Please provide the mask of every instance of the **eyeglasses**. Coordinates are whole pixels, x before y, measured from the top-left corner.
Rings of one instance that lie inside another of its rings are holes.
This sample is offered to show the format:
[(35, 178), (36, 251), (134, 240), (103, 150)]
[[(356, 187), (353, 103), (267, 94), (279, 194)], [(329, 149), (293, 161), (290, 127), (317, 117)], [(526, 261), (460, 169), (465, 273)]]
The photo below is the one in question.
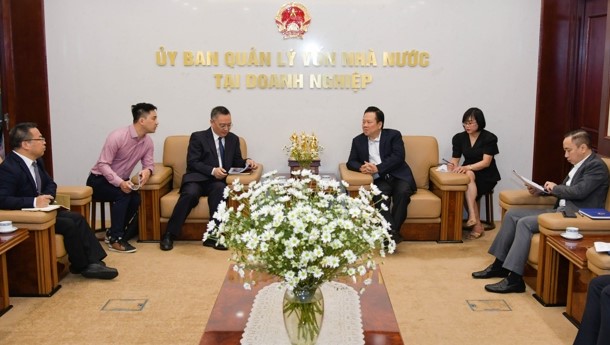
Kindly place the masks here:
[(39, 137), (41, 138), (35, 138), (23, 140), (26, 141), (42, 141), (46, 142), (46, 139), (43, 137)]
[(231, 124), (233, 123), (227, 124), (220, 124), (216, 123), (218, 127), (219, 127), (224, 130), (229, 129), (231, 129), (233, 125)]
[(467, 122), (463, 122), (462, 124), (464, 127), (469, 126), (477, 125), (477, 122), (475, 121), (471, 121)]

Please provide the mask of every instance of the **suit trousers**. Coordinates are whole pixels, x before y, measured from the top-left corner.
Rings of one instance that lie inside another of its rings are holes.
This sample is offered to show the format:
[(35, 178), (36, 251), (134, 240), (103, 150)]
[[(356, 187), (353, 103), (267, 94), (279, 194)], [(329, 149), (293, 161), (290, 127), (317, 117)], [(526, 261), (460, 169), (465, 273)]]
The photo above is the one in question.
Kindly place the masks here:
[(181, 187), (179, 198), (174, 208), (171, 216), (168, 222), (167, 231), (175, 237), (180, 235), (183, 225), (188, 215), (191, 211), (199, 202), (200, 196), (207, 196), (210, 215), (210, 222), (219, 205), (223, 200), (223, 193), (226, 183), (224, 180), (210, 180), (202, 182), (190, 182), (184, 183)]
[(55, 232), (64, 236), (64, 245), (68, 254), (72, 267), (79, 271), (85, 268), (91, 263), (102, 261), (107, 255), (85, 219), (81, 214), (75, 212), (64, 210), (58, 210), (55, 227)]
[(610, 275), (604, 275), (594, 278), (589, 284), (585, 309), (580, 327), (573, 345), (595, 345), (610, 344)]
[(93, 199), (96, 200), (110, 202), (111, 221), (110, 236), (114, 238), (124, 238), (127, 226), (137, 212), (140, 204), (140, 195), (136, 190), (129, 193), (124, 193), (120, 188), (110, 184), (104, 176), (98, 175), (90, 174), (87, 180), (87, 185), (93, 188)]
[(512, 208), (504, 216), (500, 230), (489, 249), (489, 253), (493, 255), (498, 259), (503, 262), (503, 267), (522, 276), (529, 253), (532, 235), (539, 232), (537, 217), (543, 213), (556, 212), (552, 209), (528, 209)]
[(378, 187), (382, 194), (388, 196), (387, 200), (383, 201), (381, 195), (374, 198), (374, 201), (378, 207), (383, 203), (387, 206), (387, 210), (380, 209), (380, 212), (384, 217), (392, 226), (392, 233), (396, 235), (400, 235), (400, 229), (407, 216), (407, 209), (413, 192), (407, 181), (389, 176), (388, 178), (381, 177), (374, 180), (374, 184)]

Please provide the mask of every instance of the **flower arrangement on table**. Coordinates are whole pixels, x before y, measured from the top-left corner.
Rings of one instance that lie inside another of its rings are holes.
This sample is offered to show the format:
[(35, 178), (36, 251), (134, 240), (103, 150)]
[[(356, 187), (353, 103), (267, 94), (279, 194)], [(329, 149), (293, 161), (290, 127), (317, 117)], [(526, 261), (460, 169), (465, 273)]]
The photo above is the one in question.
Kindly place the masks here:
[[(265, 174), (260, 182), (252, 182), (246, 187), (236, 180), (225, 189), (224, 197), (232, 199), (232, 207), (222, 203), (213, 217), (215, 221), (210, 222), (204, 237), (215, 236), (221, 244), (227, 245), (232, 251), (231, 260), (237, 264), (233, 267), (244, 279), (246, 270), (263, 271), (281, 278), (283, 284), (299, 298), (297, 292), (316, 290), (322, 284), (339, 276), (364, 277), (370, 271), (376, 269), (375, 254), (385, 257), (386, 253), (393, 253), (396, 246), (388, 232), (390, 226), (373, 203), (373, 197), (381, 193), (373, 184), (370, 190), (360, 189), (357, 197), (350, 197), (343, 189), (348, 186), (344, 181), (326, 180), (305, 169), (293, 173), (291, 178), (283, 179), (275, 176), (275, 172)], [(315, 305), (302, 306), (284, 303), (284, 313), (294, 313), (301, 319), (310, 320), (299, 323), (298, 330), (308, 337), (319, 332), (319, 322), (314, 322), (320, 307)], [(249, 290), (256, 281), (245, 279), (244, 287)], [(364, 279), (364, 285), (370, 284), (370, 279)]]
[(295, 131), (290, 138), (291, 143), (289, 146), (285, 146), (284, 149), (287, 153), (290, 160), (296, 161), (301, 168), (309, 169), (313, 162), (319, 159), (319, 154), (323, 151), (323, 147), (319, 144), (318, 139), (314, 133), (308, 135), (303, 132), (298, 136)]

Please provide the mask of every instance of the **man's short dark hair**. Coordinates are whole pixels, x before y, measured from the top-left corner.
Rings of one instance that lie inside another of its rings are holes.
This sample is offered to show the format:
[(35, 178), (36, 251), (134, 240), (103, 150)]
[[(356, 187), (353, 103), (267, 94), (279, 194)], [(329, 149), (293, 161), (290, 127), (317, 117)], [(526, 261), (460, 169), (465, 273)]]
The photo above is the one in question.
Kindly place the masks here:
[(12, 149), (17, 149), (21, 147), (22, 142), (26, 141), (32, 138), (30, 134), (30, 129), (37, 128), (37, 124), (32, 122), (22, 122), (24, 123), (19, 123), (9, 131), (9, 142)]
[(382, 122), (382, 124), (381, 128), (383, 129), (383, 128), (385, 121), (385, 117), (383, 111), (382, 111), (377, 107), (373, 106), (369, 106), (365, 111), (364, 113), (373, 112), (375, 113), (377, 123), (378, 122)]
[(145, 103), (137, 103), (139, 104), (132, 105), (131, 108), (133, 119), (133, 123), (136, 123), (141, 117), (145, 117), (152, 111), (157, 110), (157, 109), (153, 104)]
[(590, 136), (588, 132), (582, 129), (578, 129), (567, 133), (564, 137), (564, 138), (571, 137), (572, 142), (578, 147), (579, 147), (583, 144), (585, 144), (590, 150), (591, 146), (591, 140)]
[(486, 127), (486, 123), (485, 118), (483, 112), (478, 108), (474, 107), (467, 109), (462, 118), (462, 123), (466, 123), (470, 118), (474, 118), (474, 119), (477, 123), (478, 127), (478, 131), (482, 130)]
[(224, 115), (230, 115), (230, 112), (226, 107), (222, 106), (217, 106), (212, 109), (210, 117), (212, 120), (216, 118), (219, 114)]

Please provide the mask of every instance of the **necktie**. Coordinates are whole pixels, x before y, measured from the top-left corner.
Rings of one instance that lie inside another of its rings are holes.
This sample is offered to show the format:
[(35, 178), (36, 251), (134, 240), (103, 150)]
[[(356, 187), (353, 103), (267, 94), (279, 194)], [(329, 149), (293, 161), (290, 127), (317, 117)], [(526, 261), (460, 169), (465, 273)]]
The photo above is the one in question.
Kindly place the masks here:
[(218, 140), (219, 144), (219, 148), (220, 154), (221, 165), (224, 166), (224, 157), (225, 151), (224, 146), (222, 141), (222, 137), (219, 137)]
[(35, 177), (36, 187), (38, 194), (41, 194), (41, 179), (36, 160), (32, 163), (32, 165), (34, 169), (34, 173)]

